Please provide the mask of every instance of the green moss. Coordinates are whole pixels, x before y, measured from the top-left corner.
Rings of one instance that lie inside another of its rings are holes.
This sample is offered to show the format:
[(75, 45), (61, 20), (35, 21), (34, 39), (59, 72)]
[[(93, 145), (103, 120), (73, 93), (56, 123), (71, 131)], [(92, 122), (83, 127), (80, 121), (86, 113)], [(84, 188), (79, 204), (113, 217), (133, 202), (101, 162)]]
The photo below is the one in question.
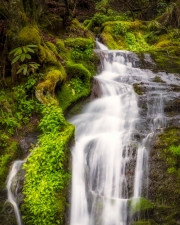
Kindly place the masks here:
[(67, 74), (72, 78), (73, 77), (77, 77), (81, 79), (84, 83), (84, 85), (89, 86), (90, 84), (90, 80), (92, 76), (91, 75), (89, 71), (81, 64), (75, 64), (71, 62), (67, 62), (66, 67)]
[(104, 44), (108, 46), (109, 49), (120, 49), (118, 45), (115, 41), (111, 34), (107, 32), (103, 32), (101, 35), (102, 40)]
[(27, 26), (23, 28), (20, 32), (18, 36), (19, 43), (22, 45), (26, 45), (31, 44), (39, 45), (41, 42), (41, 37), (39, 33), (38, 29), (34, 28), (36, 27), (29, 26)]
[(87, 24), (89, 24), (91, 20), (85, 20), (83, 23), (83, 24), (85, 27), (89, 25)]
[(132, 225), (159, 225), (153, 220), (138, 220), (140, 221), (136, 221), (132, 222)]
[(63, 111), (67, 109), (70, 106), (81, 98), (86, 97), (90, 94), (90, 85), (88, 88), (87, 85), (83, 83), (81, 79), (77, 78), (73, 78), (69, 81), (67, 81), (60, 86), (57, 90), (57, 91), (56, 95), (60, 106), (63, 110)]
[(137, 83), (133, 84), (134, 91), (139, 95), (142, 95), (143, 94), (141, 85), (139, 84), (135, 84)]
[(150, 202), (150, 201), (145, 198), (141, 197), (142, 198), (132, 199), (130, 201), (131, 210), (133, 214), (144, 211), (150, 210), (154, 208), (154, 204)]
[(57, 62), (57, 60), (55, 54), (46, 46), (38, 45), (38, 57), (40, 62), (43, 63), (56, 64)]
[(66, 47), (65, 49), (64, 41), (60, 39), (57, 39), (56, 41), (56, 45), (58, 52), (66, 52)]
[[(5, 146), (2, 154), (1, 152), (0, 159), (0, 188), (4, 188), (5, 182), (6, 179), (9, 171), (9, 169), (8, 167), (10, 163), (11, 162), (18, 156), (19, 150), (19, 144), (17, 142), (13, 141), (8, 138), (4, 143), (5, 145), (6, 143), (6, 148)], [(1, 151), (3, 147), (1, 145)]]
[(79, 22), (77, 19), (73, 19), (71, 25), (68, 27), (66, 29), (67, 34), (69, 34), (69, 36), (75, 38), (79, 37), (90, 38), (94, 38), (94, 36), (92, 32), (91, 32), (81, 24)]
[(88, 48), (89, 46), (92, 47), (94, 46), (94, 43), (92, 39), (84, 38), (68, 38), (70, 39), (66, 39), (64, 42), (66, 47), (77, 48), (81, 49), (79, 50), (84, 50)]
[(49, 42), (46, 42), (46, 44), (51, 51), (56, 54), (58, 54), (57, 48), (56, 47), (53, 43)]
[(66, 199), (65, 197), (67, 193), (70, 176), (69, 172), (67, 168), (69, 168), (69, 160), (70, 152), (68, 148), (68, 145), (73, 136), (74, 132), (74, 127), (66, 122), (61, 109), (57, 106), (51, 105), (46, 106), (43, 110), (43, 117), (39, 125), (40, 128), (43, 132), (43, 134), (39, 140), (39, 143), (33, 151), (33, 154), (29, 157), (27, 163), (23, 166), (26, 170), (26, 177), (23, 192), (25, 195), (24, 204), (22, 208), (25, 223), (32, 225), (37, 225), (41, 224), (43, 225), (64, 224), (64, 219), (66, 204)]
[(155, 82), (164, 83), (164, 82), (159, 76), (155, 76), (153, 80), (153, 82)]
[(55, 103), (56, 105), (56, 101), (54, 99), (53, 101), (55, 87), (58, 82), (62, 82), (65, 78), (61, 72), (60, 70), (54, 69), (51, 68), (51, 69), (47, 74), (44, 82), (39, 83), (37, 86), (35, 91), (36, 97), (41, 103), (46, 104), (51, 103), (51, 101)]

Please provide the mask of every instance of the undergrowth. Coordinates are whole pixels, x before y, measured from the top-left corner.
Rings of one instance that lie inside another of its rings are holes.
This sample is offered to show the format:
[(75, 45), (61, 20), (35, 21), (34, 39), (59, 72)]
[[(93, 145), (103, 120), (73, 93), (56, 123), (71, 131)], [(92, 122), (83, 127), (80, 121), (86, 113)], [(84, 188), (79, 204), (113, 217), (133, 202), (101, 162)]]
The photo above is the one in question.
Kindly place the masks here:
[[(36, 148), (32, 150), (32, 153), (24, 167), (26, 171), (26, 177), (23, 192), (25, 195), (25, 202), (22, 209), (24, 214), (23, 219), (27, 224), (37, 225), (41, 224), (44, 225), (63, 224), (63, 221), (66, 205), (64, 201), (66, 194), (66, 190), (69, 182), (70, 176), (67, 168), (69, 159), (68, 160), (69, 155), (68, 144), (73, 135), (74, 127), (66, 122), (63, 115), (62, 110), (57, 106), (49, 105), (45, 106), (42, 112), (43, 116), (40, 122), (39, 127), (43, 132), (42, 136), (39, 139), (38, 144)], [(63, 196), (58, 201), (57, 196), (59, 192), (63, 192)]]

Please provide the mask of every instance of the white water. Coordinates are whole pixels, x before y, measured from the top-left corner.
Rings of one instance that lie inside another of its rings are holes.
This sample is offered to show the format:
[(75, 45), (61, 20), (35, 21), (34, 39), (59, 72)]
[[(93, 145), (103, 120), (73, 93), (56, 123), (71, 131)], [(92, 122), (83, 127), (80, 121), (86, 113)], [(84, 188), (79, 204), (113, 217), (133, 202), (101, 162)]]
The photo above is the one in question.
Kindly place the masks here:
[(10, 202), (13, 206), (16, 219), (17, 223), (17, 225), (23, 225), (23, 221), (22, 220), (20, 211), (16, 200), (15, 193), (12, 192), (12, 183), (14, 178), (21, 169), (23, 164), (27, 161), (28, 157), (32, 154), (30, 154), (23, 160), (18, 160), (14, 161), (14, 163), (13, 164), (10, 172), (7, 179), (7, 183), (6, 185), (8, 197), (7, 202)]
[(22, 167), (22, 164), (25, 162), (21, 160), (18, 160), (14, 162), (10, 173), (8, 177), (7, 184), (8, 199), (6, 200), (9, 202), (13, 205), (14, 209), (15, 217), (16, 215), (16, 220), (18, 225), (22, 225), (21, 215), (17, 204), (15, 198), (15, 197), (11, 190), (12, 181), (15, 176)]
[[(101, 97), (88, 104), (80, 115), (74, 117), (70, 120), (76, 127), (76, 140), (74, 148), (72, 150), (73, 159), (72, 172), (72, 192), (71, 215), (71, 225), (125, 225), (129, 224), (128, 217), (131, 213), (128, 207), (128, 200), (132, 198), (136, 200), (142, 196), (143, 179), (147, 179), (144, 183), (148, 186), (148, 151), (146, 147), (151, 140), (155, 131), (164, 127), (166, 123), (163, 111), (163, 98), (161, 92), (156, 93), (153, 99), (153, 94), (149, 96), (150, 102), (147, 101), (148, 108), (147, 115), (147, 119), (150, 118), (149, 125), (147, 125), (147, 130), (143, 131), (137, 126), (141, 126), (141, 121), (137, 98), (132, 85), (134, 81), (140, 81), (147, 82), (149, 78), (154, 76), (151, 71), (144, 71), (133, 67), (136, 56), (129, 52), (125, 51), (108, 51), (107, 47), (97, 42), (99, 48), (98, 53), (101, 57), (103, 71), (95, 78), (99, 85), (100, 89)], [(134, 170), (133, 174), (128, 175), (127, 169), (133, 160), (135, 161)], [(143, 137), (138, 140), (135, 137), (136, 132)]]

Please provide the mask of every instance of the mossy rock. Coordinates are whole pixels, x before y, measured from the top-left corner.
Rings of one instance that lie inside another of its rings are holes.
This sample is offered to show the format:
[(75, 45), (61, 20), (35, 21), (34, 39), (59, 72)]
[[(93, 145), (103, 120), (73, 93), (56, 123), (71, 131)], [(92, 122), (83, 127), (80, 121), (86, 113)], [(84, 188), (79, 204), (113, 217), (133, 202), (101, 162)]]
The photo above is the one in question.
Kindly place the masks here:
[(93, 48), (94, 46), (94, 41), (92, 39), (84, 38), (68, 38), (70, 39), (66, 39), (64, 42), (66, 47), (77, 48), (81, 50), (84, 50), (89, 47)]
[(164, 83), (165, 83), (159, 76), (155, 76), (153, 80), (153, 82)]
[[(72, 104), (76, 102), (80, 99), (86, 97), (90, 94), (90, 86), (88, 86), (82, 82), (82, 81), (77, 78), (72, 78), (70, 81), (67, 81), (62, 84), (62, 85), (57, 88), (56, 96), (60, 106), (63, 110), (64, 111), (68, 109)], [(77, 79), (77, 82), (74, 82), (76, 79)], [(76, 83), (80, 85), (76, 86)], [(72, 81), (73, 79), (73, 82), (70, 82)]]
[(132, 225), (159, 225), (153, 220), (138, 220), (140, 221), (136, 221), (132, 222)]
[(48, 47), (54, 54), (58, 54), (57, 47), (51, 42), (47, 42), (45, 43)]
[(59, 39), (56, 40), (56, 45), (58, 52), (62, 52), (65, 53), (66, 51), (65, 45), (63, 40)]
[(81, 24), (79, 22), (77, 19), (73, 19), (70, 26), (66, 28), (67, 35), (68, 33), (71, 37), (75, 38), (79, 37), (90, 38), (94, 39), (94, 36), (92, 32), (91, 32)]
[(44, 104), (53, 103), (57, 105), (57, 103), (55, 99), (52, 99), (55, 97), (54, 92), (56, 85), (58, 82), (62, 82), (64, 78), (63, 75), (60, 70), (55, 69), (51, 69), (47, 74), (44, 82), (39, 83), (37, 86), (35, 91), (36, 97), (40, 102)]
[[(9, 164), (19, 155), (19, 146), (18, 142), (12, 141), (10, 138), (7, 143), (7, 145), (4, 149), (2, 154), (0, 156), (0, 188), (3, 188), (5, 184), (5, 181), (7, 177), (9, 169), (8, 168)], [(1, 146), (1, 150), (3, 149)]]
[(84, 84), (89, 86), (91, 77), (92, 77), (89, 71), (81, 64), (76, 64), (71, 62), (67, 62), (66, 67), (67, 74), (72, 78), (73, 77), (79, 77), (84, 83)]
[(55, 54), (46, 46), (38, 45), (38, 56), (39, 60), (41, 63), (56, 64), (57, 62), (57, 60)]
[(23, 45), (33, 44), (38, 45), (40, 44), (42, 39), (39, 33), (38, 29), (32, 26), (28, 26), (24, 27), (19, 33), (18, 38), (20, 44)]
[(139, 95), (142, 95), (143, 93), (143, 89), (141, 84), (134, 83), (136, 84), (133, 84), (134, 91)]
[(106, 32), (104, 32), (101, 34), (101, 38), (104, 44), (108, 46), (109, 49), (120, 49), (118, 45), (110, 33)]
[(150, 203), (152, 202), (148, 200), (145, 198), (141, 197), (139, 198), (131, 199), (129, 205), (130, 203), (131, 210), (133, 214), (135, 214), (143, 211), (152, 210), (154, 208), (154, 204), (152, 203)]

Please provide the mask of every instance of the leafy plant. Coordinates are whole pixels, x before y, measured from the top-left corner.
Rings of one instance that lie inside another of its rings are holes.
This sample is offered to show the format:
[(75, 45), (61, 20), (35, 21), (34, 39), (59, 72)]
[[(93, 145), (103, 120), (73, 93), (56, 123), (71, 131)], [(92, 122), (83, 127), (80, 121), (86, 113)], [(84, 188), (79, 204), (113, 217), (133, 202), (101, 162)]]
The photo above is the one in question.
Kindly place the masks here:
[[(34, 62), (28, 62), (27, 61), (31, 59), (31, 54), (34, 54), (35, 52), (34, 48), (37, 48), (37, 45), (28, 45), (20, 47), (13, 49), (10, 53), (11, 55), (12, 53), (14, 57), (11, 63), (12, 64), (16, 63), (17, 62), (23, 63), (19, 66), (17, 73), (18, 74), (22, 72), (25, 75), (29, 75), (30, 72), (34, 73), (38, 68), (40, 65)], [(24, 63), (22, 62), (26, 62), (27, 63)]]
[(117, 36), (118, 35), (122, 35), (120, 34), (124, 35), (125, 35), (125, 34), (127, 31), (126, 27), (121, 23), (117, 23), (113, 28), (112, 30), (114, 35)]
[(66, 201), (64, 196), (61, 196), (57, 202), (57, 195), (62, 192), (63, 194), (67, 189), (68, 183), (70, 176), (67, 172), (67, 162), (68, 158), (67, 153), (67, 145), (74, 132), (74, 127), (66, 122), (61, 110), (58, 106), (52, 105), (46, 105), (42, 111), (43, 117), (40, 122), (39, 126), (43, 133), (39, 140), (38, 144), (34, 150), (32, 150), (33, 154), (29, 157), (28, 161), (24, 165), (26, 172), (26, 177), (23, 192), (26, 196), (24, 200), (25, 204), (23, 206), (23, 220), (28, 224), (37, 225), (41, 224), (46, 225), (63, 224), (62, 217), (62, 213), (64, 213)]

